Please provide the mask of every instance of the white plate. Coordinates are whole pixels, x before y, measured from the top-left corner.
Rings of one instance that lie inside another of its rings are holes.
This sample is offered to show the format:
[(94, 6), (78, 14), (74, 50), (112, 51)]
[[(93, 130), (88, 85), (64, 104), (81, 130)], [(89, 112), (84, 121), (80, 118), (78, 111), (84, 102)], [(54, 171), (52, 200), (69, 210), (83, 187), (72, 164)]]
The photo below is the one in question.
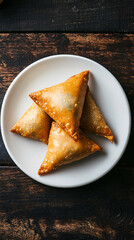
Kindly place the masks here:
[[(68, 187), (78, 187), (92, 182), (100, 178), (113, 168), (121, 157), (126, 147), (129, 138), (131, 123), (131, 118), (129, 104), (125, 94), (121, 86), (114, 76), (105, 68), (99, 64), (89, 59), (73, 55), (57, 55), (42, 59), (32, 64), (23, 70), (14, 80), (8, 89), (5, 96), (2, 107), (1, 118), (2, 135), (4, 143), (9, 154), (18, 167), (29, 176), (39, 182), (50, 186), (67, 188)], [(92, 137), (103, 149), (103, 151), (94, 154), (84, 159), (69, 165), (64, 166), (45, 176), (39, 176), (37, 173), (47, 151), (47, 146), (40, 142), (24, 138), (19, 135), (11, 133), (10, 129), (29, 107), (33, 101), (28, 97), (29, 93), (63, 82), (72, 75), (79, 73), (85, 70), (90, 70), (92, 74), (89, 81), (89, 85), (94, 98), (102, 112), (108, 124), (112, 130), (114, 135), (114, 143), (112, 144), (105, 138), (92, 135)]]

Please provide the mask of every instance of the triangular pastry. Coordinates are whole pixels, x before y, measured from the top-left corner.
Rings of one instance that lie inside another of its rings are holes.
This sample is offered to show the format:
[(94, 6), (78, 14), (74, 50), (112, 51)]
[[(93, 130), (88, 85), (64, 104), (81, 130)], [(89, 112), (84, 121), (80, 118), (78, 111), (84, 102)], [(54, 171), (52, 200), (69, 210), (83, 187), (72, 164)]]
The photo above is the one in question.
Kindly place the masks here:
[(25, 137), (34, 139), (39, 140), (45, 143), (46, 145), (48, 142), (48, 140), (51, 123), (51, 119), (39, 106), (34, 103), (31, 106), (25, 113), (11, 129), (10, 131), (13, 132), (17, 133)]
[(64, 82), (60, 84), (44, 89), (40, 91), (31, 93), (30, 96), (40, 107), (42, 107), (45, 112), (60, 125), (63, 129), (67, 131), (70, 136), (74, 138), (74, 140), (78, 140), (78, 132), (80, 121), (81, 116), (86, 93), (88, 79), (89, 71), (85, 71), (73, 76)]
[(93, 133), (103, 136), (110, 140), (112, 143), (113, 141), (113, 135), (110, 129), (106, 123), (103, 116), (100, 111), (96, 104), (95, 103), (91, 95), (89, 88), (87, 88), (87, 92), (86, 94), (84, 106), (82, 115), (81, 120), (80, 126), (81, 128)]
[(43, 162), (38, 172), (39, 175), (42, 175), (51, 171), (59, 166), (73, 162), (81, 159), (97, 151), (101, 150), (101, 147), (98, 145), (87, 136), (80, 130), (79, 133), (79, 137), (78, 141), (74, 141), (68, 134), (68, 133), (61, 128), (56, 122), (53, 122), (52, 125), (50, 132), (47, 152)]

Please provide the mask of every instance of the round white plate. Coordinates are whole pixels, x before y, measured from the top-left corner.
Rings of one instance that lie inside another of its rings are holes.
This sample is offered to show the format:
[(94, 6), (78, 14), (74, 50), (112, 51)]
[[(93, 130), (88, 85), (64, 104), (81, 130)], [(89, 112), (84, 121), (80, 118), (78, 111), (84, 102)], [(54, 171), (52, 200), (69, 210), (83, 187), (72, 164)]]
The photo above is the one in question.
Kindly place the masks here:
[[(9, 154), (18, 167), (29, 176), (39, 182), (50, 186), (67, 188), (68, 187), (78, 187), (92, 182), (98, 179), (104, 175), (114, 167), (121, 157), (126, 147), (129, 138), (131, 123), (131, 118), (129, 104), (126, 96), (121, 86), (115, 77), (105, 68), (99, 64), (89, 59), (83, 57), (72, 55), (55, 55), (57, 56), (46, 57), (32, 64), (23, 70), (14, 80), (8, 89), (5, 96), (2, 107), (1, 118), (2, 135), (4, 143)], [(45, 176), (39, 176), (37, 173), (40, 166), (45, 156), (48, 147), (43, 143), (22, 137), (21, 136), (10, 132), (11, 128), (30, 106), (32, 102), (28, 95), (32, 92), (63, 82), (72, 75), (79, 73), (85, 70), (91, 70), (91, 76), (89, 81), (89, 85), (93, 96), (104, 116), (114, 135), (114, 143), (112, 144), (105, 138), (92, 135), (92, 139), (96, 141), (103, 149), (103, 150), (77, 162), (62, 167)]]

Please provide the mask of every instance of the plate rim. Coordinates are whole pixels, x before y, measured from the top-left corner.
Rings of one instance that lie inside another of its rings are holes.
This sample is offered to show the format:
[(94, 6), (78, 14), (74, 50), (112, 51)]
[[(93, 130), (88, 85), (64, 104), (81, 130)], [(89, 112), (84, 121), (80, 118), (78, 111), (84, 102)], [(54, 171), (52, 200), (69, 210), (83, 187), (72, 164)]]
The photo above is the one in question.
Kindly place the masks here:
[[(29, 177), (36, 181), (37, 182), (41, 183), (41, 184), (53, 187), (62, 188), (71, 188), (80, 187), (94, 182), (101, 178), (113, 169), (115, 165), (116, 165), (123, 155), (126, 149), (130, 137), (131, 127), (131, 112), (129, 102), (126, 94), (122, 86), (116, 78), (109, 70), (99, 63), (93, 60), (86, 57), (81, 56), (77, 55), (69, 54), (56, 54), (58, 55), (53, 55), (45, 57), (42, 58), (32, 63), (22, 70), (13, 80), (9, 86), (5, 94), (2, 102), (1, 113), (1, 133), (4, 144), (9, 155), (19, 169)], [(113, 79), (114, 77), (114, 79), (118, 85), (124, 96), (128, 111), (128, 123), (129, 123), (127, 136), (122, 150), (119, 155), (115, 162), (112, 164), (110, 168), (109, 168), (101, 174), (93, 179), (94, 180), (85, 181), (85, 183), (68, 185), (64, 186), (58, 185), (53, 183), (53, 184), (44, 183), (37, 179), (36, 179), (24, 169), (21, 166), (16, 160), (10, 151), (10, 150), (5, 139), (4, 128), (3, 123), (4, 115), (4, 111), (7, 99), (10, 92), (12, 88), (23, 74), (24, 73), (34, 66), (46, 60), (51, 59), (57, 58), (61, 58), (62, 57), (77, 58), (85, 60), (93, 63), (93, 64), (101, 66), (104, 70), (110, 74)]]

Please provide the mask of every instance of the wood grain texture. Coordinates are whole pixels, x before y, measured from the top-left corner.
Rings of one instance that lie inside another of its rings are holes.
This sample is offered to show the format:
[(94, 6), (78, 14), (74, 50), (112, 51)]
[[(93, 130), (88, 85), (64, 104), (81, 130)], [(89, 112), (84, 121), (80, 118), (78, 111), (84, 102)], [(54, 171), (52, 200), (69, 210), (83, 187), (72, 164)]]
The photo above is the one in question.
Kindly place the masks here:
[(114, 0), (110, 1), (104, 0), (86, 0), (82, 1), (78, 0), (41, 0), (25, 0), (21, 1), (15, 0), (4, 0), (0, 7), (0, 31), (6, 32), (13, 31), (50, 31), (57, 31), (82, 32), (80, 31), (89, 32), (133, 32), (134, 20), (133, 16), (134, 6), (133, 0)]
[(94, 240), (102, 239), (103, 240), (120, 240), (125, 239), (134, 240), (134, 210), (133, 206), (134, 192), (134, 169), (130, 168), (125, 168), (127, 169), (117, 167), (107, 175), (98, 181), (84, 187), (72, 189), (60, 189), (48, 187), (35, 182), (15, 167), (4, 167), (0, 169), (0, 191), (1, 195), (0, 200), (0, 240), (7, 239), (31, 239), (50, 239), (66, 240), (70, 239), (74, 240), (78, 239), (83, 240), (87, 239)]
[[(134, 51), (134, 35), (130, 34), (88, 34), (80, 33), (82, 34), (48, 33), (47, 34), (39, 33), (33, 34), (35, 33), (23, 34), (12, 33), (8, 34), (0, 34), (0, 104), (8, 87), (18, 73), (31, 63), (41, 58), (51, 55), (56, 54), (60, 54), (64, 53), (81, 55), (92, 59), (98, 62), (104, 66), (114, 74), (119, 81), (123, 87), (128, 97), (131, 108), (132, 116), (132, 120), (134, 120), (134, 79), (133, 75), (134, 59), (132, 55)], [(133, 152), (134, 132), (132, 128), (130, 141), (127, 150), (121, 160), (119, 164), (122, 165), (133, 165)], [(7, 153), (1, 138), (0, 139), (0, 165), (14, 165)]]

